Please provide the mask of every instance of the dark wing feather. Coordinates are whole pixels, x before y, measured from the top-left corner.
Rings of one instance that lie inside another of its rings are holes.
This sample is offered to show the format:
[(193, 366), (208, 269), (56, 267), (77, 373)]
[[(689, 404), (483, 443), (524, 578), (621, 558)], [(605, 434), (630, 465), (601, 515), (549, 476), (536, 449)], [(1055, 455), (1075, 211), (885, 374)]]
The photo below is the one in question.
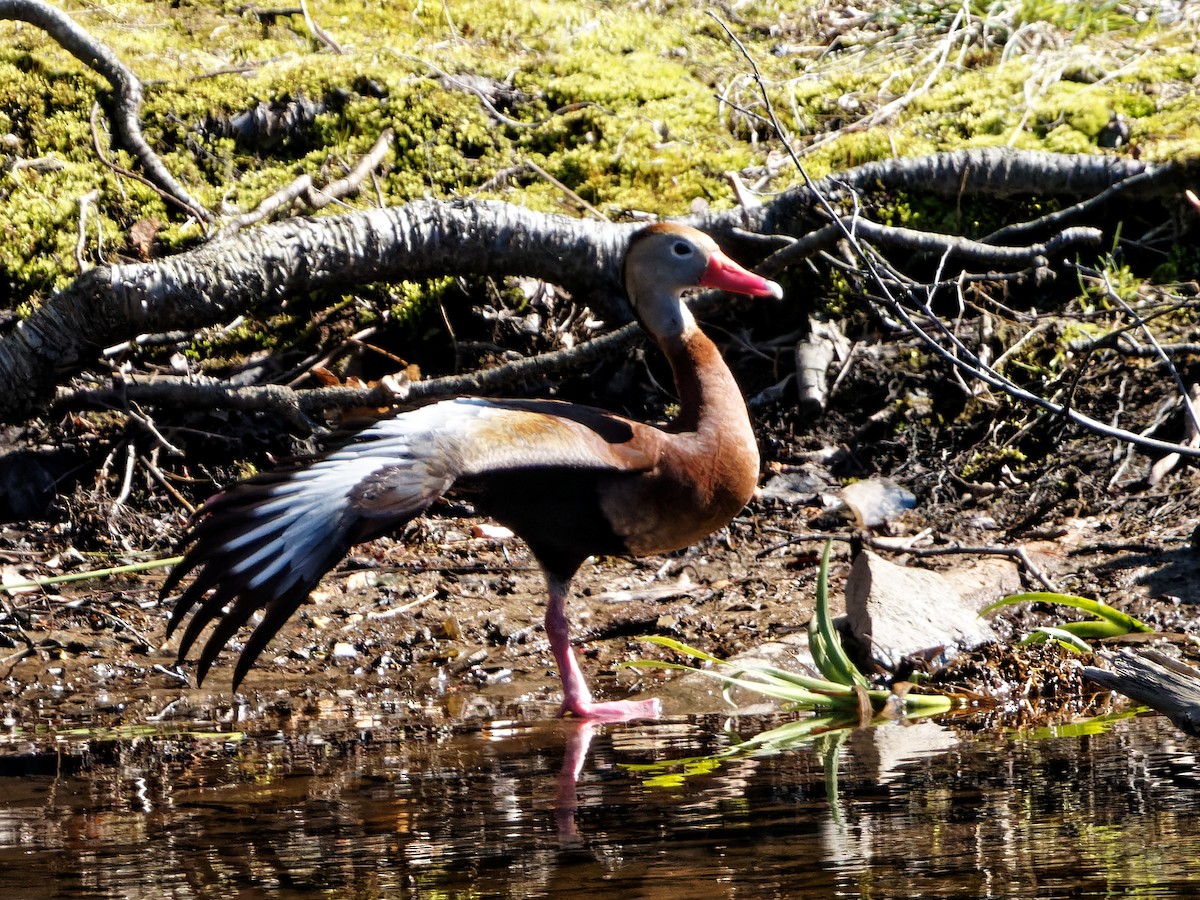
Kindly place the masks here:
[(509, 404), (465, 399), (434, 404), (377, 423), (340, 450), (298, 466), (249, 479), (212, 498), (198, 512), (188, 532), (189, 550), (164, 584), (163, 595), (171, 593), (189, 573), (195, 575), (178, 600), (168, 626), (168, 637), (190, 616), (180, 642), (179, 658), (182, 662), (207, 626), (217, 621), (201, 652), (197, 676), (201, 682), (226, 642), (261, 609), (264, 614), (245, 645), (234, 672), (235, 689), (259, 654), (320, 580), (354, 544), (394, 529), (423, 511), (460, 476), (544, 466), (639, 471), (653, 466), (633, 437), (640, 427), (611, 415), (554, 402)]
[[(183, 660), (209, 623), (218, 622), (202, 649), (197, 676), (201, 682), (226, 642), (261, 608), (266, 613), (246, 644), (235, 671), (235, 688), (261, 651), (322, 578), (357, 540), (401, 524), (421, 512), (449, 486), (449, 477), (396, 448), (381, 455), (367, 442), (354, 444), (307, 467), (262, 475), (235, 486), (201, 507), (189, 532), (190, 548), (164, 585), (164, 594), (171, 592), (191, 572), (196, 576), (176, 602), (168, 627), (168, 636), (190, 616), (180, 642), (179, 659)], [(373, 486), (373, 505), (367, 511), (355, 500), (364, 483)]]

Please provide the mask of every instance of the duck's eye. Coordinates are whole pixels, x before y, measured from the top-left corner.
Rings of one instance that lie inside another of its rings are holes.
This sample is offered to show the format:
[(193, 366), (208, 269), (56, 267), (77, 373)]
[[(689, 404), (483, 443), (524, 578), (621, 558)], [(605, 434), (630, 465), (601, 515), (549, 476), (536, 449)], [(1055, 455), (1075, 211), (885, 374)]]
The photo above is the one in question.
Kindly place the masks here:
[(693, 251), (692, 247), (687, 243), (682, 241), (678, 241), (673, 244), (672, 251), (678, 257), (686, 257), (691, 255)]

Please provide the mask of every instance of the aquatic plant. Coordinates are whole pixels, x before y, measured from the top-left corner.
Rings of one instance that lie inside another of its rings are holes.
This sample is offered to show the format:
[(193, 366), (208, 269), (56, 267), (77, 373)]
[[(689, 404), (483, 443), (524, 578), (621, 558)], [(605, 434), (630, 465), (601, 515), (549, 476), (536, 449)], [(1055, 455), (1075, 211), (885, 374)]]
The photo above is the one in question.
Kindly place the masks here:
[(861, 709), (860, 720), (887, 707), (929, 714), (949, 710), (953, 704), (950, 697), (942, 694), (920, 694), (910, 690), (870, 689), (868, 680), (852, 663), (845, 651), (829, 608), (828, 573), (831, 542), (826, 542), (819, 567), (815, 599), (817, 604), (808, 630), (810, 651), (822, 677), (787, 671), (759, 662), (730, 662), (662, 635), (643, 639), (707, 664), (702, 668), (660, 660), (635, 660), (626, 664), (633, 667), (671, 669), (695, 672), (719, 681), (728, 689), (738, 687), (787, 702), (795, 709)]
[(991, 604), (980, 611), (981, 617), (1002, 607), (1025, 603), (1046, 603), (1067, 606), (1091, 614), (1095, 618), (1078, 621), (1065, 622), (1055, 626), (1040, 626), (1021, 640), (1022, 645), (1053, 639), (1079, 652), (1092, 652), (1085, 639), (1114, 637), (1134, 632), (1151, 633), (1156, 629), (1098, 600), (1053, 592), (1026, 592), (1007, 596)]

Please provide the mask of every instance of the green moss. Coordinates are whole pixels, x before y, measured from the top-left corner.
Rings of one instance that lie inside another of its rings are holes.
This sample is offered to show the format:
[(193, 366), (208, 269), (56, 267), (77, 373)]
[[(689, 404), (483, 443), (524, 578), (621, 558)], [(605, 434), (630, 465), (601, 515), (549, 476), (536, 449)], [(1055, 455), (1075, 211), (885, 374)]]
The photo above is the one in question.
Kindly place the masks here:
[(436, 307), (444, 298), (448, 290), (454, 288), (455, 280), (451, 276), (422, 282), (400, 281), (389, 288), (389, 313), (395, 326), (399, 328), (411, 328), (428, 312)]
[[(699, 0), (620, 4), (589, 0), (460, 0), (449, 5), (425, 0), (317, 0), (311, 13), (347, 52), (334, 56), (316, 42), (299, 14), (260, 21), (252, 10), (209, 0), (114, 0), (79, 16), (81, 23), (136, 70), (147, 86), (142, 119), (147, 137), (192, 193), (211, 208), (250, 209), (303, 172), (322, 183), (337, 177), (389, 127), (397, 134), (386, 166), (374, 182), (387, 204), (424, 196), (495, 195), (542, 210), (573, 209), (559, 188), (527, 170), (498, 183), (495, 176), (530, 160), (602, 211), (680, 214), (700, 203), (723, 207), (734, 202), (726, 171), (759, 173), (772, 146), (755, 114), (764, 110), (747, 64)], [(1129, 118), (1134, 142), (1146, 160), (1192, 158), (1200, 153), (1200, 117), (1194, 87), (1200, 64), (1189, 22), (1137, 22), (1115, 1), (1094, 6), (1037, 0), (1016, 4), (971, 4), (971, 16), (987, 28), (963, 30), (942, 63), (938, 45), (962, 5), (948, 0), (899, 4), (867, 2), (862, 27), (842, 29), (835, 44), (822, 29), (818, 4), (743, 3), (732, 26), (759, 64), (783, 121), (794, 134), (815, 177), (873, 160), (967, 147), (999, 145), (1095, 153), (1097, 136), (1114, 112)], [(0, 277), (17, 301), (34, 301), (74, 277), (79, 197), (99, 190), (87, 256), (116, 259), (131, 225), (150, 215), (165, 223), (157, 241), (168, 252), (200, 237), (151, 190), (106, 168), (96, 157), (89, 115), (94, 101), (109, 102), (109, 87), (32, 26), (0, 22), (0, 131), (19, 143), (0, 172)], [(324, 107), (300, 132), (270, 145), (235, 135), (224, 124), (248, 109), (301, 99)], [(909, 204), (902, 199), (883, 216), (918, 227), (989, 222), (992, 211)], [(505, 115), (527, 127), (499, 122), (473, 93), (443, 84), (435, 69), (477, 75), (518, 92), (496, 100)], [(52, 155), (63, 164), (57, 172), (14, 168), (13, 163)], [(800, 179), (786, 169), (766, 186), (774, 192)], [(350, 205), (376, 203), (373, 189)], [(124, 166), (134, 165), (125, 153), (109, 151)]]
[(1107, 31), (1117, 28), (1125, 28), (1135, 24), (1133, 19), (1119, 10), (1117, 2), (1110, 1), (1085, 4), (1070, 2), (1066, 0), (1023, 0), (1020, 6), (1019, 20), (1023, 23), (1046, 22), (1066, 31), (1082, 36), (1100, 31)]
[(1027, 455), (1017, 447), (1009, 446), (989, 448), (988, 450), (973, 453), (968, 461), (961, 467), (960, 476), (966, 481), (979, 483), (993, 480), (999, 476), (1004, 468), (1020, 475), (1028, 461)]

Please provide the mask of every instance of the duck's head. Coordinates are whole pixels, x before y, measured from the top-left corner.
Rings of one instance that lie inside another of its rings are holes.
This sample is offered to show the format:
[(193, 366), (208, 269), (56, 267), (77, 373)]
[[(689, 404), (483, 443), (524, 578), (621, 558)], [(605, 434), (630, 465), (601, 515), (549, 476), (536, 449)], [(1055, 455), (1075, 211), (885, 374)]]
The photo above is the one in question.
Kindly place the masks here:
[(725, 254), (711, 237), (694, 228), (661, 222), (636, 233), (631, 240), (625, 257), (624, 274), (627, 291), (636, 316), (648, 332), (659, 338), (682, 337), (695, 327), (694, 320), (681, 297), (689, 289), (705, 287), (753, 296), (782, 297), (782, 290), (778, 284), (748, 271)]

